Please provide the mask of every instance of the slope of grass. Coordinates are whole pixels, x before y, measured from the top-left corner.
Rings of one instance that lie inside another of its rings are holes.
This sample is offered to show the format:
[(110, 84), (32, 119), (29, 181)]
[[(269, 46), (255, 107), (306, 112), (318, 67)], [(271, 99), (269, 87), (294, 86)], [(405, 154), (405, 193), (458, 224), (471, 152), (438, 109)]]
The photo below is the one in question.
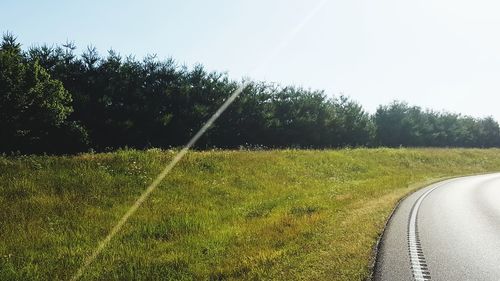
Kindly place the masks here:
[[(234, 279), (257, 280), (361, 280), (368, 275), (372, 248), (388, 215), (398, 199), (433, 178), (500, 170), (500, 149), (355, 149), (326, 151), (301, 150), (257, 151), (211, 151), (190, 153), (170, 174), (85, 274), (82, 280), (229, 280)], [(150, 150), (145, 152), (131, 151), (63, 157), (40, 156), (18, 157), (0, 157), (0, 280), (68, 280), (82, 262), (152, 179), (173, 156), (175, 151)]]

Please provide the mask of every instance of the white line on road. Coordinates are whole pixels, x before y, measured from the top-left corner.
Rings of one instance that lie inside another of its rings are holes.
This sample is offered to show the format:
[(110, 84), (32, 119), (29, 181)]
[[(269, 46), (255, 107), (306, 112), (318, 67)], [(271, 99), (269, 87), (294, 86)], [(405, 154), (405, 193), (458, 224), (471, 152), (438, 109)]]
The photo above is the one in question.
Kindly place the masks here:
[(420, 196), (412, 208), (410, 215), (408, 227), (408, 246), (410, 258), (410, 262), (414, 280), (419, 281), (423, 281), (431, 279), (430, 273), (426, 264), (418, 234), (417, 223), (417, 217), (419, 210), (421, 204), (426, 197), (433, 191), (437, 188), (449, 183), (451, 181), (447, 181), (436, 186), (430, 189)]

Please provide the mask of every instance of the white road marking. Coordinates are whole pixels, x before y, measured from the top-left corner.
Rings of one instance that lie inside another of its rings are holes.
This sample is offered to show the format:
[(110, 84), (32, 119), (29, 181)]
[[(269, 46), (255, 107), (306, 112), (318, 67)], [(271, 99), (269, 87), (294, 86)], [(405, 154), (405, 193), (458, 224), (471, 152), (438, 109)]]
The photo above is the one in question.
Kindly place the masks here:
[(417, 218), (420, 206), (425, 198), (433, 191), (437, 188), (449, 183), (451, 181), (447, 181), (436, 186), (430, 189), (420, 196), (412, 208), (410, 215), (408, 227), (408, 246), (410, 258), (410, 262), (414, 280), (419, 281), (423, 281), (431, 279), (423, 253), (418, 234), (417, 223)]

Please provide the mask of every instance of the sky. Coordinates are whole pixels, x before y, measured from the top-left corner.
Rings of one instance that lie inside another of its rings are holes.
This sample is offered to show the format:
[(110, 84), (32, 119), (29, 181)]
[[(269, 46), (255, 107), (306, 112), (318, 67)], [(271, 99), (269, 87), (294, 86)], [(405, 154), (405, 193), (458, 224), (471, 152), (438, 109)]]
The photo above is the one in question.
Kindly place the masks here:
[[(242, 0), (114, 1), (67, 1), (1, 0), (0, 32), (10, 31), (24, 47), (45, 43), (60, 44), (70, 41), (75, 42), (80, 53), (89, 45), (94, 45), (103, 55), (111, 48), (123, 55), (134, 54), (138, 59), (148, 54), (156, 54), (159, 59), (173, 58), (180, 64), (191, 66), (200, 63), (210, 70), (227, 72), (230, 77), (239, 80), (243, 77), (322, 90), (329, 96), (344, 94), (359, 102), (370, 112), (374, 112), (378, 105), (397, 100), (424, 107), (480, 117), (491, 116), (500, 121), (500, 27), (500, 1), (486, 0), (328, 0), (293, 37), (288, 36), (321, 0)], [(285, 39), (287, 44), (271, 57), (265, 67), (252, 71)]]

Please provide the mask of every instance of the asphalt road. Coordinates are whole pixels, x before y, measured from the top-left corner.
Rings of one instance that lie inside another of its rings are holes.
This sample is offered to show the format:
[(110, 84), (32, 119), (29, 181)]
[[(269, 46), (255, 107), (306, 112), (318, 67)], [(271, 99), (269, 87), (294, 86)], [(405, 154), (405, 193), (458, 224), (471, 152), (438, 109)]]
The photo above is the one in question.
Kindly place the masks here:
[(444, 181), (425, 188), (411, 195), (401, 202), (389, 222), (382, 238), (375, 266), (374, 280), (447, 280), (459, 281), (464, 280), (500, 280), (500, 173), (467, 177)]

